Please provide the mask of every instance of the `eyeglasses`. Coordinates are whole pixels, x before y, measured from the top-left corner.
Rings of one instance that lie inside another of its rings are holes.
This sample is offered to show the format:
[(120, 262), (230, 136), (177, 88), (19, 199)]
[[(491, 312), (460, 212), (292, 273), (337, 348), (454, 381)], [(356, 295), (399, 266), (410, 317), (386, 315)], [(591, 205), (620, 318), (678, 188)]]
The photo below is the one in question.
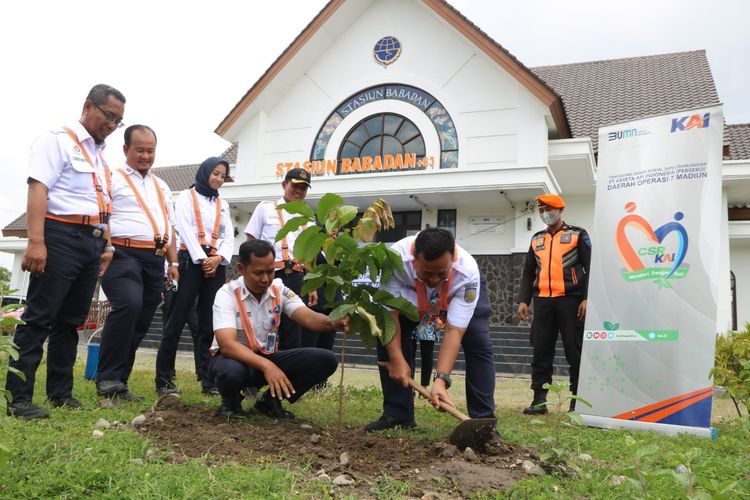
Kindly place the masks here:
[(123, 127), (124, 123), (122, 122), (122, 118), (119, 118), (115, 115), (102, 109), (101, 107), (92, 101), (91, 101), (94, 106), (103, 114), (106, 120), (110, 124), (115, 124), (119, 128)]

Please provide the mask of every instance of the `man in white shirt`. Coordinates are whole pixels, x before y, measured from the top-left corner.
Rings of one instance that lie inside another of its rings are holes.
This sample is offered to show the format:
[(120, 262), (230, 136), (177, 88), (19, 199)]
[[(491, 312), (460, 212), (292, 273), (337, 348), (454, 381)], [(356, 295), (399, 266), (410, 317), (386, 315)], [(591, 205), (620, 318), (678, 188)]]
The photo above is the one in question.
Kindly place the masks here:
[(111, 86), (100, 84), (91, 89), (83, 105), (80, 121), (70, 126), (52, 130), (37, 139), (31, 148), (27, 203), (28, 241), (21, 268), (31, 273), (25, 312), (22, 317), (26, 324), (17, 328), (14, 339), (19, 348), (19, 359), (10, 361), (10, 366), (24, 373), (25, 380), (11, 373), (7, 376), (6, 389), (12, 394), (12, 403), (7, 407), (8, 414), (28, 420), (47, 417), (48, 411), (32, 404), (36, 370), (42, 359), (44, 341), (48, 340), (46, 393), (51, 406), (78, 408), (81, 404), (72, 394), (74, 365), (77, 352), (78, 336), (76, 328), (84, 323), (88, 313), (97, 279), (106, 269), (112, 257), (108, 236), (109, 200), (109, 172), (102, 156), (106, 138), (122, 124), (126, 97)]
[[(265, 240), (274, 246), (276, 277), (281, 279), (284, 285), (299, 295), (304, 283), (305, 269), (294, 259), (293, 250), (296, 239), (305, 228), (290, 232), (285, 238), (278, 242), (274, 241), (279, 230), (295, 215), (290, 214), (284, 210), (278, 209), (278, 205), (295, 201), (304, 201), (308, 190), (311, 186), (311, 177), (309, 172), (301, 168), (293, 168), (287, 173), (282, 183), (283, 197), (274, 202), (261, 202), (253, 213), (245, 231), (248, 240), (256, 239)], [(299, 324), (286, 317), (282, 322), (279, 330), (281, 350), (301, 347), (301, 330)], [(317, 303), (317, 292), (311, 292), (308, 296), (308, 305), (313, 308)]]
[[(144, 125), (132, 125), (125, 130), (123, 151), (126, 158), (125, 164), (112, 173), (112, 215), (110, 221), (111, 240), (115, 248), (114, 257), (101, 282), (111, 305), (102, 333), (96, 381), (98, 395), (126, 400), (143, 400), (130, 392), (127, 385), (138, 346), (147, 332), (155, 311), (160, 302), (164, 279), (165, 256), (169, 263), (177, 263), (172, 215), (171, 189), (151, 171), (155, 158), (157, 139), (153, 129)], [(178, 267), (169, 265), (168, 278), (175, 281), (179, 279)]]
[(337, 359), (331, 351), (319, 348), (301, 348), (279, 351), (278, 327), (282, 313), (312, 331), (333, 331), (347, 328), (347, 320), (329, 321), (327, 316), (307, 308), (297, 294), (283, 285), (280, 279), (275, 279), (275, 255), (273, 245), (263, 240), (244, 241), (240, 247), (237, 266), (240, 277), (224, 285), (216, 294), (213, 311), (214, 339), (212, 350), (215, 354), (212, 364), (222, 401), (220, 415), (231, 418), (243, 416), (241, 390), (247, 387), (261, 387), (268, 384), (268, 389), (255, 405), (256, 410), (274, 418), (295, 418), (291, 412), (282, 409), (281, 400), (286, 399), (292, 404), (312, 387), (326, 380), (337, 368)]
[(450, 376), (460, 348), (464, 350), (466, 377), (466, 389), (468, 412), (472, 418), (494, 417), (495, 367), (489, 333), (489, 319), (491, 311), (485, 285), (481, 279), (476, 261), (468, 252), (456, 244), (450, 231), (439, 228), (428, 228), (413, 236), (402, 239), (391, 247), (402, 257), (404, 268), (380, 285), (384, 290), (411, 301), (420, 311), (420, 322), (413, 322), (393, 311), (397, 334), (387, 346), (377, 345), (378, 360), (389, 361), (388, 369), (380, 367), (380, 376), (384, 399), (383, 412), (380, 418), (364, 427), (367, 432), (397, 427), (412, 428), (416, 426), (414, 419), (413, 393), (408, 381), (413, 369), (405, 359), (413, 359), (410, 340), (415, 329), (435, 328), (443, 335), (432, 387), (432, 405), (439, 409), (442, 404), (455, 405), (448, 395), (451, 380)]

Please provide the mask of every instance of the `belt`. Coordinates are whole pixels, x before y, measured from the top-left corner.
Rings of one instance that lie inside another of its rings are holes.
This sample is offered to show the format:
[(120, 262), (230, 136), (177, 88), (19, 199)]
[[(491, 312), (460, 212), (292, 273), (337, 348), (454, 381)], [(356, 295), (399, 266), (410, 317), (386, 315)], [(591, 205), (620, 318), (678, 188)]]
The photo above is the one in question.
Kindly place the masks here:
[[(213, 247), (212, 247), (208, 245), (200, 247), (204, 250), (204, 252), (207, 257), (215, 256), (218, 255)], [(180, 251), (188, 252), (188, 248), (185, 244), (181, 244), (179, 248), (179, 252)]]
[(104, 237), (104, 230), (96, 226), (64, 221), (56, 218), (47, 217), (48, 220), (54, 223), (58, 223), (62, 226), (77, 230), (85, 235), (100, 239)]
[(48, 219), (71, 224), (84, 225), (91, 225), (100, 223), (105, 224), (108, 222), (109, 214), (95, 215), (79, 215), (75, 214), (63, 215), (59, 215), (48, 213), (44, 216)]
[(155, 250), (155, 254), (158, 256), (164, 256), (166, 251), (164, 246), (168, 244), (167, 242), (162, 242), (158, 246), (155, 240), (141, 240), (126, 238), (115, 238), (111, 238), (112, 244), (125, 247), (139, 249), (146, 249)]

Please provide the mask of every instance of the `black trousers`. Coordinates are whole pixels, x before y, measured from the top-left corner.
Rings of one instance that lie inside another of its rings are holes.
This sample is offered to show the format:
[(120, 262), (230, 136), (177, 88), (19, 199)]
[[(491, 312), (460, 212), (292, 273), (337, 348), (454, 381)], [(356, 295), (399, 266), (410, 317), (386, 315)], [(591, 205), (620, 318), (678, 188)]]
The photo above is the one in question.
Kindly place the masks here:
[[(495, 364), (489, 334), (489, 320), (491, 309), (484, 279), (481, 280), (479, 299), (474, 314), (466, 330), (461, 343), (466, 365), (466, 385), (467, 405), (469, 416), (475, 418), (494, 417)], [(402, 420), (414, 420), (413, 392), (410, 387), (405, 388), (389, 377), (387, 369), (379, 367), (380, 379), (383, 392), (383, 414)], [(400, 317), (402, 351), (407, 362), (411, 362), (412, 372), (414, 356), (411, 351), (412, 330), (418, 325), (404, 317)], [(377, 348), (378, 361), (388, 361), (388, 356), (385, 347), (378, 343)]]
[[(301, 327), (296, 322), (286, 315), (282, 315), (279, 327), (279, 350), (283, 351), (285, 350), (301, 348)], [(304, 284), (304, 272), (293, 272), (289, 274), (284, 273), (283, 270), (276, 270), (275, 278), (281, 278), (284, 285), (296, 293), (301, 296), (301, 290)]]
[(412, 369), (412, 378), (415, 378), (416, 370), (416, 360), (417, 346), (419, 346), (420, 356), (420, 384), (426, 387), (430, 385), (433, 366), (434, 348), (435, 341), (425, 340), (419, 340), (412, 338), (410, 347), (411, 351), (411, 356), (410, 365)]
[(226, 266), (222, 265), (218, 266), (215, 277), (205, 279), (200, 264), (194, 264), (187, 251), (179, 251), (178, 255), (180, 278), (178, 290), (172, 300), (156, 359), (156, 377), (155, 382), (157, 388), (173, 382), (175, 375), (175, 359), (180, 336), (194, 302), (198, 297), (198, 320), (199, 324), (198, 335), (193, 335), (195, 353), (196, 373), (204, 388), (212, 387), (206, 376), (211, 358), (209, 350), (213, 337), (212, 309), (216, 293), (225, 282)]
[(31, 276), (27, 296), (26, 309), (22, 316), (26, 324), (17, 328), (14, 337), (19, 353), (19, 359), (9, 364), (24, 373), (26, 380), (9, 373), (6, 382), (6, 389), (10, 391), (14, 402), (32, 401), (35, 381), (35, 373), (42, 359), (44, 342), (48, 339), (46, 391), (48, 398), (63, 398), (71, 395), (73, 386), (73, 369), (77, 352), (78, 336), (76, 328), (84, 323), (89, 310), (98, 275), (100, 258), (104, 243), (102, 239), (93, 236), (89, 227), (46, 219), (44, 230), (47, 258), (45, 270), (39, 277)]
[[(175, 293), (174, 291), (165, 287), (162, 292), (163, 296), (163, 301), (161, 305), (162, 321), (162, 337), (166, 329), (166, 322), (173, 300)], [(191, 334), (191, 338), (196, 338), (199, 334), (199, 327), (197, 309), (197, 299), (191, 308), (187, 318), (186, 323)], [(197, 361), (199, 357), (195, 351), (197, 346), (193, 345), (194, 351), (194, 360), (196, 364), (195, 370), (197, 376)]]
[(140, 249), (117, 246), (112, 263), (101, 281), (102, 287), (110, 302), (111, 310), (105, 322), (102, 333), (97, 374), (97, 381), (119, 381), (127, 384), (133, 365), (137, 348), (147, 333), (155, 311), (161, 301), (161, 293), (164, 282), (164, 256), (156, 256), (153, 249)]
[[(335, 355), (331, 351), (317, 348), (301, 348), (282, 351), (264, 357), (272, 361), (277, 367), (283, 371), (294, 387), (295, 393), (288, 399), (292, 404), (313, 387), (325, 381), (336, 370), (337, 362)], [(212, 361), (212, 371), (215, 372), (217, 387), (224, 398), (231, 398), (239, 396), (241, 390), (247, 387), (256, 387), (260, 388), (267, 385), (263, 372), (254, 369), (237, 361), (218, 354)]]
[(566, 358), (570, 366), (570, 390), (576, 395), (577, 389), (582, 347), (584, 322), (577, 318), (578, 307), (584, 298), (578, 296), (566, 296), (553, 298), (534, 298), (534, 317), (532, 322), (530, 339), (533, 347), (532, 376), (531, 389), (536, 390), (542, 390), (544, 383), (552, 383), (553, 365), (558, 332), (561, 334)]

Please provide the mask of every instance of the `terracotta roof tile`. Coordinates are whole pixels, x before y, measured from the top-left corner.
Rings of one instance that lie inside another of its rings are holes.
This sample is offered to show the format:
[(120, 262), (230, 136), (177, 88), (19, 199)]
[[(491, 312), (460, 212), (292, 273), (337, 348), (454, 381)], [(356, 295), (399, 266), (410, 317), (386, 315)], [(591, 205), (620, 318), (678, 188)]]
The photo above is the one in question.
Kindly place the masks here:
[(537, 75), (555, 90), (562, 98), (573, 137), (591, 136), (596, 151), (598, 127), (644, 117), (719, 103), (718, 95), (704, 50), (695, 51), (560, 65), (530, 68)]

